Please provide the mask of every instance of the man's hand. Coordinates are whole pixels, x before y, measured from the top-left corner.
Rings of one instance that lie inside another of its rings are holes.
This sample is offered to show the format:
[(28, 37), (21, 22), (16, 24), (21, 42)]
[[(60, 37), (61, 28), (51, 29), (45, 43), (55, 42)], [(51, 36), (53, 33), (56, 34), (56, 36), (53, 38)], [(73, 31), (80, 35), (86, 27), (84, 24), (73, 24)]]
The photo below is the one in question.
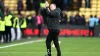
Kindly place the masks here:
[(49, 7), (49, 4), (47, 0), (45, 3), (46, 8), (47, 7)]

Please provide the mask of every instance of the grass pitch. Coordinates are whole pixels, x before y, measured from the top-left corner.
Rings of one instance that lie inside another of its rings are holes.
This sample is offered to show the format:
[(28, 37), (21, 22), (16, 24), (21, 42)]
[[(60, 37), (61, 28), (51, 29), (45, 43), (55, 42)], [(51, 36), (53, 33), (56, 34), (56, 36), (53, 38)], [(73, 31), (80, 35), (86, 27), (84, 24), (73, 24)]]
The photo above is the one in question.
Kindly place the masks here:
[[(84, 38), (80, 37), (76, 38), (78, 37), (66, 37), (68, 38), (61, 37), (60, 40), (61, 42), (60, 47), (61, 45), (62, 56), (100, 56), (100, 38), (95, 38), (89, 37), (91, 38), (85, 37)], [(1, 49), (0, 50), (0, 56), (45, 56), (46, 52), (46, 48), (45, 41), (39, 41), (41, 42), (34, 42), (26, 44), (14, 46)], [(15, 41), (11, 43), (7, 44), (0, 44), (0, 48), (1, 47), (12, 45), (21, 43), (26, 42), (39, 40), (44, 39), (45, 40), (45, 38), (38, 39), (34, 38), (30, 39), (32, 40), (25, 40)], [(52, 47), (52, 56), (56, 56), (56, 49)]]

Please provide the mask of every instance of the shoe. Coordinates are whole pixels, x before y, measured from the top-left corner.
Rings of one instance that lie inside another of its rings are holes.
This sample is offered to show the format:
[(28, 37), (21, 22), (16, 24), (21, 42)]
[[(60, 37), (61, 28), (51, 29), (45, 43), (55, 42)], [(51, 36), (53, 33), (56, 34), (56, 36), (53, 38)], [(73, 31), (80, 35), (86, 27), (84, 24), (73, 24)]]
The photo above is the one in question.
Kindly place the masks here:
[(47, 54), (46, 54), (45, 56), (52, 56)]

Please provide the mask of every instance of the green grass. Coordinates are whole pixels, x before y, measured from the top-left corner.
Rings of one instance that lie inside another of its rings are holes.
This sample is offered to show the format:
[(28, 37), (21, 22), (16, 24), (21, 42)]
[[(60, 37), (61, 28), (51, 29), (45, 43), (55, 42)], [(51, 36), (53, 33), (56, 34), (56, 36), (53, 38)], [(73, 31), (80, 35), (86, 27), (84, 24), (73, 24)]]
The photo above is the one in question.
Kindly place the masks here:
[[(62, 54), (62, 56), (100, 56), (100, 38), (91, 38), (93, 37), (87, 38), (88, 37), (82, 38), (78, 38), (74, 37), (76, 38), (72, 37), (73, 38), (68, 37), (70, 38), (60, 38), (61, 44), (60, 43)], [(0, 49), (0, 56), (44, 56), (46, 53), (45, 41), (42, 42), (34, 43), (32, 43), (28, 44), (19, 46), (11, 47), (3, 49)], [(52, 48), (52, 56), (56, 56), (56, 49), (54, 48)], [(27, 40), (23, 41), (16, 41), (12, 43), (11, 44), (17, 43), (28, 41), (29, 41), (31, 40)], [(6, 45), (5, 44), (3, 45), (4, 44), (0, 45), (0, 46), (4, 46)], [(33, 38), (32, 40), (35, 41), (33, 40), (37, 40)], [(6, 44), (7, 45), (11, 45), (10, 44)]]

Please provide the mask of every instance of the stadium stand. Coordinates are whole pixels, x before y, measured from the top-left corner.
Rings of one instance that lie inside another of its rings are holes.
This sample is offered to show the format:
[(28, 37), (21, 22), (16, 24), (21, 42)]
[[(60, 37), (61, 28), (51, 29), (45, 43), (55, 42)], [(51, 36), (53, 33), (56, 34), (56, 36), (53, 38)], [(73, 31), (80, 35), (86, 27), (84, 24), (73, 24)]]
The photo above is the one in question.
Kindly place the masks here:
[[(9, 7), (13, 14), (17, 15), (18, 14), (17, 9), (17, 1), (19, 0), (5, 0), (4, 2), (5, 6)], [(25, 9), (21, 12), (24, 13), (27, 15), (35, 13), (34, 11), (26, 11), (26, 0), (23, 0), (24, 8)]]
[[(80, 15), (85, 15), (86, 19), (87, 22), (91, 14), (93, 14), (93, 15), (97, 15), (98, 17), (100, 17), (100, 13), (99, 12), (100, 12), (100, 5), (99, 4), (100, 4), (100, 0), (91, 0), (91, 8), (85, 8), (85, 0), (82, 0), (82, 7), (79, 9), (79, 11), (67, 11), (66, 14), (69, 16), (73, 13), (74, 15), (79, 12)], [(4, 2), (5, 3), (5, 6), (8, 6), (10, 8), (10, 10), (12, 10), (12, 12), (13, 14), (18, 14), (18, 12), (17, 12), (17, 0), (6, 0)], [(22, 11), (22, 13), (26, 13), (26, 15), (28, 15), (33, 13), (35, 13), (34, 11), (25, 11), (26, 10), (26, 0), (23, 0), (23, 4), (24, 4), (24, 11)], [(50, 0), (49, 0), (50, 1)], [(73, 12), (74, 12), (74, 13)]]

